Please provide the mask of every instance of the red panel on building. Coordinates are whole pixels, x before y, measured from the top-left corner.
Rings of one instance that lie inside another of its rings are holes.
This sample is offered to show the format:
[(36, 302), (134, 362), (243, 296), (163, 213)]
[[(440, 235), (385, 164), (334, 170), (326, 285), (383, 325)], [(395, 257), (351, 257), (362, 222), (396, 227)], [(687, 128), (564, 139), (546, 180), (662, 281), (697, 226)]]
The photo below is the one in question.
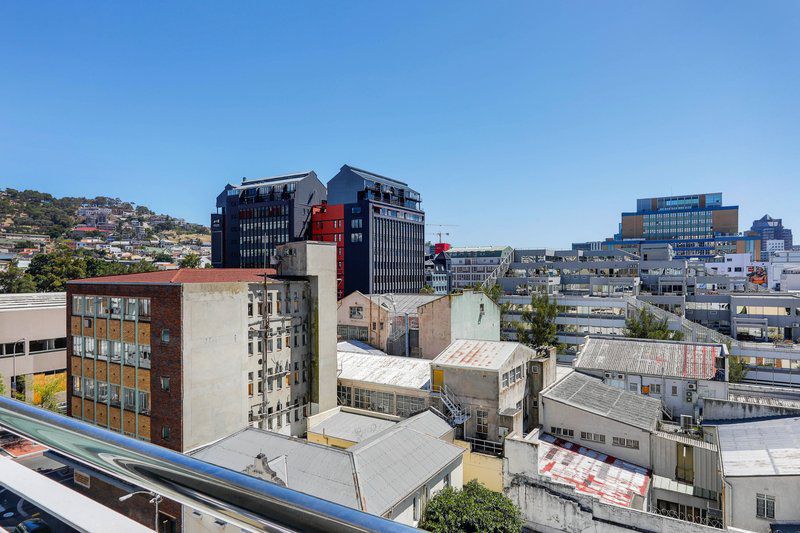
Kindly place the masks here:
[(451, 245), (449, 243), (439, 242), (441, 243), (436, 243), (434, 246), (434, 253), (437, 254), (444, 252), (450, 249)]
[(311, 240), (326, 242), (336, 242), (337, 250), (336, 256), (337, 266), (337, 300), (344, 297), (344, 204), (330, 205), (324, 203), (312, 207), (311, 224)]

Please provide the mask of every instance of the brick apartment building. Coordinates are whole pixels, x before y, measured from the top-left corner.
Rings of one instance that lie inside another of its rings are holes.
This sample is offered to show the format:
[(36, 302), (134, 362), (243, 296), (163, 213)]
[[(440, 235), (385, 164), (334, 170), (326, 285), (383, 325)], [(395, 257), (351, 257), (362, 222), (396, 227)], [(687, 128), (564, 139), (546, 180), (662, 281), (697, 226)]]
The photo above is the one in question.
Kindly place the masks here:
[[(335, 407), (336, 328), (335, 246), (306, 241), (278, 246), (276, 269), (186, 269), (75, 280), (67, 284), (68, 415), (116, 431), (184, 453), (249, 426), (260, 427), (289, 435), (303, 435), (308, 415)], [(108, 493), (123, 495), (123, 490), (109, 491), (106, 481), (92, 478), (92, 497), (108, 500)], [(177, 515), (164, 515), (177, 523)], [(266, 338), (260, 333), (265, 323)]]

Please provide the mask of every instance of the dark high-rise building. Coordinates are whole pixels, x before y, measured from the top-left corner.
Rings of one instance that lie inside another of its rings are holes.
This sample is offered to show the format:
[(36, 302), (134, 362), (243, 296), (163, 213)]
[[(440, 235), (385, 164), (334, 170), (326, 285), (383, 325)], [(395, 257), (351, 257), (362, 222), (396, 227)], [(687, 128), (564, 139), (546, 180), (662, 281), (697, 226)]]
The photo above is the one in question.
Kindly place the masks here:
[(358, 290), (365, 294), (382, 293), (418, 293), (424, 285), (424, 212), (420, 209), (421, 199), (420, 194), (403, 182), (350, 166), (345, 164), (328, 183), (328, 206), (343, 204), (343, 295)]
[(256, 179), (243, 179), (241, 185), (227, 185), (216, 199), (216, 213), (211, 214), (212, 254), (212, 265), (216, 268), (245, 268), (268, 267), (276, 245), (306, 239), (309, 229), (312, 206), (326, 200), (326, 190), (313, 171)]
[(767, 241), (774, 240), (779, 240), (784, 241), (784, 250), (791, 250), (793, 245), (793, 238), (791, 229), (785, 228), (782, 223), (782, 219), (777, 219), (773, 218), (766, 213), (762, 218), (754, 221), (751, 227), (750, 231), (761, 237), (761, 251), (767, 251)]

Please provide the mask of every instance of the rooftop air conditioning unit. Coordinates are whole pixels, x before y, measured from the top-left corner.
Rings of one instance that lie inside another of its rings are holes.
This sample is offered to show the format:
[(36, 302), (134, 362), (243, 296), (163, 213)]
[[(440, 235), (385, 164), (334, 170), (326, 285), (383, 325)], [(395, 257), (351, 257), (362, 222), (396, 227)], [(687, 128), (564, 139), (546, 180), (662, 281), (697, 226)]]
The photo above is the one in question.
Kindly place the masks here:
[(617, 374), (616, 378), (619, 379), (624, 379), (624, 375), (622, 374)]
[(695, 383), (688, 383), (687, 388), (690, 391), (696, 391), (697, 389), (697, 384)]
[(613, 374), (610, 372), (604, 372), (604, 377), (609, 379), (613, 377)]
[(688, 403), (692, 403), (693, 399), (693, 395), (692, 392), (687, 392), (686, 395), (686, 402)]

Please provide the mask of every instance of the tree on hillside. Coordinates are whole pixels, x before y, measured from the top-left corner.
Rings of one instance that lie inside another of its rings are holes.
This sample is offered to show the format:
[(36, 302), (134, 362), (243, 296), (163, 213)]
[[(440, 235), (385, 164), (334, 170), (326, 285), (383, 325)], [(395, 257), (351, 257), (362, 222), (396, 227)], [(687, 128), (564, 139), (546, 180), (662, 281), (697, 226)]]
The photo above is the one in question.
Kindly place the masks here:
[(530, 309), (526, 309), (522, 312), (521, 317), (517, 324), (517, 341), (532, 348), (547, 346), (559, 347), (557, 335), (557, 327), (555, 321), (559, 311), (559, 306), (546, 294), (534, 294), (531, 300)]
[(460, 490), (448, 487), (437, 493), (426, 505), (419, 527), (425, 530), (437, 533), (469, 533), (473, 532), (500, 533), (521, 532), (523, 522), (520, 511), (512, 501), (501, 493), (489, 490), (476, 480), (472, 480)]
[(626, 319), (626, 328), (624, 331), (624, 336), (633, 338), (661, 340), (672, 340), (679, 341), (683, 339), (683, 333), (680, 331), (671, 331), (668, 326), (667, 318), (659, 319), (648, 309), (644, 308), (632, 316)]
[(5, 271), (0, 271), (0, 293), (24, 293), (36, 291), (36, 285), (32, 276), (19, 267), (16, 260), (12, 260)]
[(190, 253), (183, 257), (179, 262), (179, 268), (200, 268), (200, 256), (194, 253)]

